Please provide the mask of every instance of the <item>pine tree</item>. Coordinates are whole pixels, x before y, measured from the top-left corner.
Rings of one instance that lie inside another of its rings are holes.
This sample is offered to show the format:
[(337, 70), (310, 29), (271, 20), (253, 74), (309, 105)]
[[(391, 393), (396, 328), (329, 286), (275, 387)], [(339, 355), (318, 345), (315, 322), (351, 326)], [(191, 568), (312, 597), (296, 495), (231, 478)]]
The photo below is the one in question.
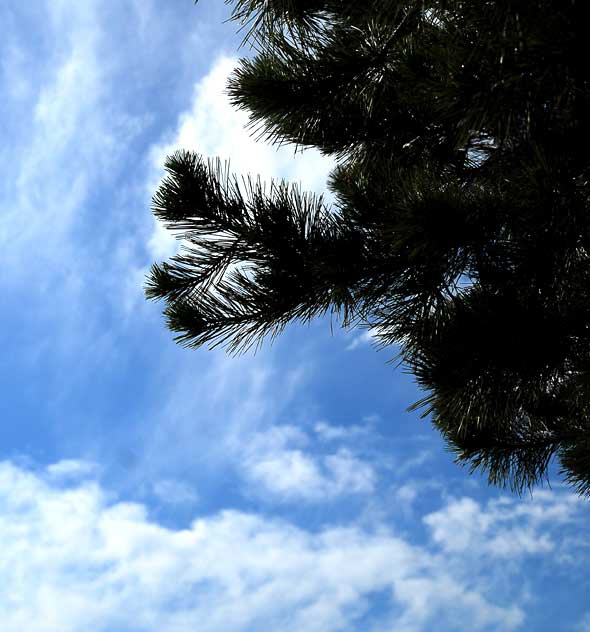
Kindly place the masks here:
[(166, 160), (167, 175), (152, 201), (155, 215), (184, 237), (186, 248), (169, 262), (153, 266), (147, 289), (148, 298), (165, 299), (168, 325), (184, 346), (225, 345), (235, 353), (278, 333), (290, 322), (332, 313), (346, 326), (371, 326), (385, 345), (400, 344), (401, 358), (427, 394), (419, 403), (462, 462), (487, 471), (490, 481), (520, 491), (544, 479), (551, 459), (558, 459), (565, 477), (581, 494), (590, 494), (590, 290), (589, 141), (590, 71), (582, 3), (576, 0), (416, 1), (390, 0), (229, 0), (254, 52), (240, 62), (227, 87), (233, 104), (249, 113), (252, 127), (271, 142), (316, 148), (338, 160), (328, 184), (337, 202), (329, 208), (322, 198), (285, 183), (241, 182), (217, 162), (207, 162), (191, 152), (178, 152)]

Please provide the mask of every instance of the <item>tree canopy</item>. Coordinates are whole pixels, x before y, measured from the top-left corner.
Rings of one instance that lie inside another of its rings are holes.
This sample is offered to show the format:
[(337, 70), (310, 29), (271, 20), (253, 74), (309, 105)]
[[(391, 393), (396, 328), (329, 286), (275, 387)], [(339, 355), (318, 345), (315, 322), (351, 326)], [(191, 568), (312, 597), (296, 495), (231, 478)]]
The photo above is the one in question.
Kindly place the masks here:
[(417, 1), (389, 0), (229, 0), (254, 54), (241, 60), (227, 85), (232, 104), (248, 112), (253, 129), (269, 141), (316, 148), (338, 161), (327, 183), (336, 201), (328, 207), (323, 198), (283, 182), (241, 181), (220, 164), (183, 150), (167, 158), (167, 175), (153, 198), (153, 213), (184, 238), (183, 250), (169, 261), (153, 266), (147, 287), (147, 297), (165, 300), (167, 324), (184, 346), (223, 345), (238, 352), (282, 331), (287, 323), (331, 313), (346, 326), (370, 326), (384, 345), (399, 345), (401, 359), (426, 393), (415, 405), (431, 418), (461, 462), (486, 471), (491, 482), (521, 491), (545, 478), (550, 461), (556, 456), (566, 480), (582, 494), (590, 494), (590, 288), (589, 141), (590, 71), (582, 3), (575, 0)]

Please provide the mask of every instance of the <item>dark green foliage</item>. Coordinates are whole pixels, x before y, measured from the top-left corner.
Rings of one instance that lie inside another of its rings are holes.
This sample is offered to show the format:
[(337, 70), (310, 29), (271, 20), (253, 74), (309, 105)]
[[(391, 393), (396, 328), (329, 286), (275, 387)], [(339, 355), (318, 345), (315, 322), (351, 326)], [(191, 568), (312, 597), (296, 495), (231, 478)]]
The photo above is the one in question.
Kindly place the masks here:
[(281, 331), (289, 321), (332, 313), (348, 325), (372, 326), (384, 344), (400, 344), (402, 360), (428, 394), (417, 404), (441, 431), (460, 462), (487, 471), (491, 482), (522, 490), (545, 478), (551, 458), (558, 457), (565, 477), (580, 493), (590, 493), (590, 220), (589, 212), (590, 68), (583, 5), (576, 0), (427, 1), (233, 0), (234, 15), (256, 54), (241, 61), (227, 87), (233, 104), (249, 113), (253, 130), (269, 141), (316, 148), (339, 161), (328, 183), (337, 201), (334, 208), (288, 184), (240, 183), (217, 164), (207, 164), (191, 153), (178, 153), (167, 160), (168, 175), (154, 198), (154, 213), (185, 238), (183, 251), (169, 262), (153, 267), (147, 290), (149, 298), (165, 298), (169, 325), (184, 345), (223, 344), (237, 352)]

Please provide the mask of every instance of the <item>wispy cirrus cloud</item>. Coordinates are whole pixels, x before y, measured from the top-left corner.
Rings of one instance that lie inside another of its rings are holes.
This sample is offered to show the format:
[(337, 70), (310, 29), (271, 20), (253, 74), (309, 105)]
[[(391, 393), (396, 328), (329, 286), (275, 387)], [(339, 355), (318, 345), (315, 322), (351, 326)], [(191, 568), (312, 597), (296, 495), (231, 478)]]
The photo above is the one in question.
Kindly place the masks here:
[[(18, 65), (24, 77), (15, 83), (12, 75), (6, 85), (13, 87), (3, 94), (3, 107), (10, 124), (10, 152), (0, 152), (0, 168), (6, 177), (0, 192), (0, 243), (4, 262), (3, 289), (16, 303), (25, 297), (30, 312), (36, 313), (27, 335), (36, 334), (36, 347), (46, 344), (59, 356), (58, 349), (75, 349), (86, 339), (100, 340), (100, 317), (107, 312), (122, 312), (130, 294), (142, 295), (134, 231), (141, 236), (141, 213), (149, 223), (145, 201), (132, 195), (134, 179), (141, 170), (131, 149), (149, 125), (150, 113), (129, 110), (119, 78), (131, 61), (123, 49), (114, 53), (108, 14), (103, 3), (92, 1), (81, 3), (37, 1), (31, 11), (29, 5), (12, 5), (2, 8), (20, 40)], [(130, 9), (126, 15), (132, 23), (137, 17)], [(1, 53), (11, 43), (0, 44)], [(23, 48), (22, 41), (36, 43)]]
[[(93, 19), (95, 12), (94, 3), (90, 3), (84, 11), (74, 10), (68, 23), (57, 3), (51, 7), (40, 3), (43, 26), (61, 45), (51, 50), (50, 59), (43, 59), (40, 70), (33, 73), (36, 84), (30, 84), (6, 104), (8, 111), (13, 110), (13, 125), (19, 135), (18, 142), (13, 146), (12, 165), (3, 165), (7, 172), (13, 172), (12, 186), (2, 202), (3, 211), (0, 222), (0, 235), (3, 250), (12, 262), (33, 263), (41, 257), (48, 258), (55, 255), (58, 243), (62, 249), (68, 241), (64, 235), (88, 194), (90, 170), (84, 168), (92, 159), (98, 168), (110, 141), (98, 109), (103, 75), (97, 59), (97, 40), (100, 33)], [(79, 132), (84, 125), (87, 131), (84, 144), (80, 142)], [(21, 272), (35, 272), (34, 268), (21, 267)], [(18, 108), (24, 114), (18, 117)]]
[[(152, 0), (116, 6), (93, 0), (83, 2), (39, 0), (34, 3), (7, 4), (0, 8), (0, 18), (11, 33), (1, 43), (0, 92), (7, 135), (0, 153), (0, 168), (5, 176), (0, 186), (0, 243), (4, 262), (3, 289), (18, 294), (26, 288), (27, 301), (36, 301), (38, 318), (51, 319), (54, 338), (61, 323), (72, 343), (74, 330), (80, 329), (82, 338), (99, 319), (91, 306), (100, 301), (101, 308), (125, 317), (143, 301), (143, 284), (151, 219), (145, 182), (150, 168), (148, 154), (169, 112), (161, 105), (162, 75), (170, 75), (172, 67), (178, 74), (178, 81), (166, 86), (166, 103), (176, 107), (185, 89), (199, 73), (193, 59), (216, 38), (203, 30), (202, 20), (194, 8), (186, 7), (193, 21), (177, 20), (184, 7), (162, 7)], [(163, 56), (155, 45), (168, 48), (169, 56)], [(182, 26), (183, 42), (175, 31)], [(186, 81), (189, 67), (192, 71), (191, 81)]]

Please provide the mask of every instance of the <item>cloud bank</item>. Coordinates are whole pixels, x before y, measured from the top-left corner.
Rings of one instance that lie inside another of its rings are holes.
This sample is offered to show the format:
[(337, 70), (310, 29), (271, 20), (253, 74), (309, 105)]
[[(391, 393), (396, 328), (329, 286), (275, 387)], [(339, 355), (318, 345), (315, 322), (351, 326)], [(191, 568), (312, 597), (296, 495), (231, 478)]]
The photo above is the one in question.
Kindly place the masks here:
[[(115, 499), (91, 477), (92, 468), (68, 462), (33, 472), (6, 461), (0, 465), (0, 576), (4, 587), (0, 597), (3, 632), (77, 632), (85, 628), (97, 631), (170, 631), (237, 632), (273, 630), (323, 632), (354, 630), (363, 620), (367, 630), (424, 631), (444, 622), (457, 630), (513, 630), (525, 625), (527, 600), (517, 592), (498, 591), (490, 573), (481, 576), (464, 549), (475, 544), (469, 531), (464, 545), (457, 543), (456, 534), (472, 524), (485, 526), (479, 540), (495, 543), (484, 550), (488, 565), (501, 564), (508, 551), (513, 561), (522, 561), (555, 545), (554, 518), (563, 526), (579, 519), (580, 504), (570, 494), (544, 493), (537, 502), (519, 505), (508, 499), (483, 506), (463, 499), (453, 500), (423, 519), (429, 530), (425, 542), (419, 546), (381, 523), (371, 530), (352, 524), (313, 532), (261, 514), (227, 510), (195, 518), (189, 528), (176, 530), (161, 526), (150, 517), (145, 506)], [(77, 481), (66, 484), (56, 474), (74, 475), (81, 472)], [(510, 551), (497, 544), (505, 540), (512, 542)]]

